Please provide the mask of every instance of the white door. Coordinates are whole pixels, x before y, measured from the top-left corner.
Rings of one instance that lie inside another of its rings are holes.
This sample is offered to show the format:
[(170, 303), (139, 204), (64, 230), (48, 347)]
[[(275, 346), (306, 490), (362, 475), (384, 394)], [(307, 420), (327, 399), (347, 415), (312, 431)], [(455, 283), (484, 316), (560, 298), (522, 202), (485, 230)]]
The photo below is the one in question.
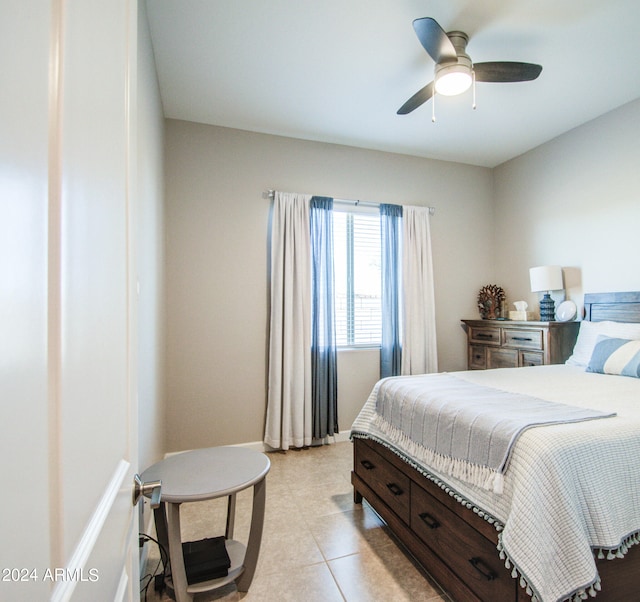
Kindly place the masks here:
[(0, 435), (2, 464), (0, 501), (0, 600), (135, 600), (138, 596), (137, 516), (131, 503), (133, 475), (137, 470), (136, 369), (136, 313), (134, 224), (135, 128), (136, 0), (3, 0), (0, 27), (0, 61), (2, 77), (0, 104)]

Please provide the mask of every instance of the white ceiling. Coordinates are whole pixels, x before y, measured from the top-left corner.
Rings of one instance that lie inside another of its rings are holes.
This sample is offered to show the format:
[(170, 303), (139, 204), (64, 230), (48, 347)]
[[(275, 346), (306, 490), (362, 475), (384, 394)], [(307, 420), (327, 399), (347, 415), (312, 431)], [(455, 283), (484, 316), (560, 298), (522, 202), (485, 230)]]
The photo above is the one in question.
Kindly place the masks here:
[[(640, 0), (146, 0), (165, 117), (239, 129), (493, 167), (567, 131), (640, 96)], [(533, 83), (477, 84), (477, 110), (471, 109), (471, 93), (436, 100), (436, 123), (431, 123), (431, 100), (407, 116), (396, 116), (397, 108), (433, 78), (433, 63), (414, 34), (412, 20), (427, 16), (435, 18), (445, 30), (463, 30), (471, 37), (466, 51), (477, 62), (501, 60), (541, 63), (543, 72)]]

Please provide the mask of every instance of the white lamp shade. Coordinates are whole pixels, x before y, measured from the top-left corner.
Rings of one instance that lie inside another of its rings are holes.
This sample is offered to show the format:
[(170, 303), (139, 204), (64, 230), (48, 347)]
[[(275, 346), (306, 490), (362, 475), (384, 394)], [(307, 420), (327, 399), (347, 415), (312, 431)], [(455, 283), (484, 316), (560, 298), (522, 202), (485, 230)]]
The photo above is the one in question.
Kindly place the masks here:
[(540, 266), (536, 267), (530, 268), (530, 275), (531, 291), (534, 292), (560, 290), (563, 288), (562, 270), (561, 266)]
[(435, 81), (435, 88), (437, 93), (442, 95), (451, 96), (460, 94), (468, 90), (472, 83), (472, 76), (469, 69), (463, 65), (455, 64), (451, 64), (439, 69)]

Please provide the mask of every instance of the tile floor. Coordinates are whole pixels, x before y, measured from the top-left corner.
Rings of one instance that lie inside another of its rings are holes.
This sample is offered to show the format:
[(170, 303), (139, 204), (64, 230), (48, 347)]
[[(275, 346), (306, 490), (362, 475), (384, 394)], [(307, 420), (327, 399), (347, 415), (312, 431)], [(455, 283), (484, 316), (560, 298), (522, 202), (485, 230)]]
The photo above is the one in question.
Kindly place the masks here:
[[(297, 451), (270, 453), (271, 469), (267, 477), (267, 500), (262, 544), (256, 573), (248, 593), (239, 593), (232, 584), (213, 592), (196, 596), (196, 602), (222, 601), (271, 602), (323, 602), (408, 601), (450, 602), (449, 598), (412, 561), (393, 539), (383, 521), (366, 504), (354, 505), (350, 478), (352, 459), (352, 443), (342, 443)], [(181, 511), (183, 539), (192, 540), (224, 534), (226, 499), (184, 504)], [(235, 539), (247, 542), (251, 504), (251, 490), (239, 493), (237, 497)], [(159, 596), (151, 586), (141, 596), (141, 600), (164, 602), (170, 600), (166, 593)], [(147, 571), (155, 569), (159, 557), (156, 545), (150, 544)]]

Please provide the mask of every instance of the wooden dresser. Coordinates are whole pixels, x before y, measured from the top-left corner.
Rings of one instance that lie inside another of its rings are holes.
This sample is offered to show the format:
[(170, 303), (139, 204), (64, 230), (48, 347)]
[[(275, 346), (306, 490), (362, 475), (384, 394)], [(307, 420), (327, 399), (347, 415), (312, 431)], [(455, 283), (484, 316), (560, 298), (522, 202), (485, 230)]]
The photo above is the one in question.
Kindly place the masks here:
[(484, 369), (541, 365), (563, 363), (571, 355), (579, 329), (579, 322), (551, 322), (495, 320), (463, 320), (467, 334), (467, 347), (468, 369)]

